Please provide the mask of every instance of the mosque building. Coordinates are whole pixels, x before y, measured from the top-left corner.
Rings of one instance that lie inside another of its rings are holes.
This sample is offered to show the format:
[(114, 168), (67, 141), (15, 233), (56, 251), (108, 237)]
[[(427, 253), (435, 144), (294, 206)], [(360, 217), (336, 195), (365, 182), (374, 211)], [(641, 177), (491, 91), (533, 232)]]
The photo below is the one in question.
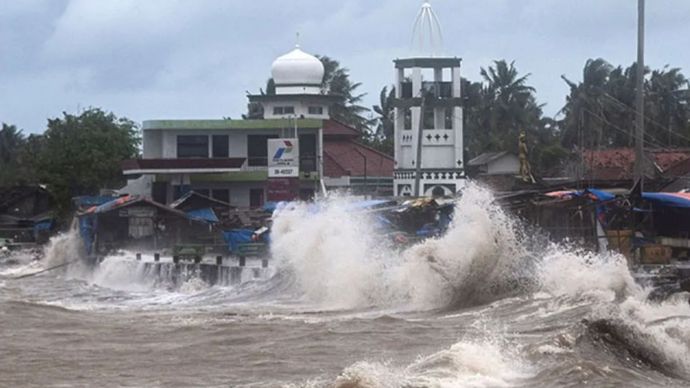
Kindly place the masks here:
[(257, 118), (238, 120), (149, 120), (143, 122), (143, 153), (142, 158), (123, 162), (122, 169), (129, 183), (120, 193), (144, 195), (167, 205), (191, 190), (238, 207), (261, 207), (265, 202), (311, 198), (319, 191), (334, 189), (346, 189), (356, 194), (375, 195), (392, 195), (393, 158), (358, 142), (360, 134), (358, 130), (331, 118), (330, 109), (337, 98), (321, 88), (325, 68), (320, 60), (297, 47), (273, 61), (271, 72), (275, 87), (275, 93), (249, 95), (250, 106), (259, 106)]
[(191, 190), (238, 207), (261, 207), (266, 202), (312, 198), (316, 193), (334, 189), (345, 189), (355, 194), (378, 196), (428, 196), (453, 195), (464, 187), (463, 129), (460, 58), (437, 55), (442, 49), (441, 27), (428, 1), (424, 2), (416, 21), (413, 33), (416, 53), (411, 57), (395, 60), (394, 139), (394, 158), (358, 142), (361, 134), (358, 130), (334, 119), (330, 111), (339, 98), (323, 88), (324, 67), (321, 60), (297, 47), (273, 61), (271, 73), (275, 88), (259, 94), (248, 95), (251, 111), (247, 120), (149, 120), (143, 122), (143, 153), (142, 158), (123, 162), (122, 169), (129, 183), (120, 193), (144, 195), (167, 205)]

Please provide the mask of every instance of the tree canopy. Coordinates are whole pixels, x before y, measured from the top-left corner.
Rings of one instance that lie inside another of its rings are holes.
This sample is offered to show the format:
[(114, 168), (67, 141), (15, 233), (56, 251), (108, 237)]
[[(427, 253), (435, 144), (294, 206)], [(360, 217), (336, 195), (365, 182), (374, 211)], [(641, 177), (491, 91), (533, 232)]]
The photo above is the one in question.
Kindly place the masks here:
[[(562, 111), (563, 117), (561, 121), (563, 145), (577, 146), (583, 148), (595, 148), (628, 147), (633, 145), (636, 114), (635, 103), (637, 72), (635, 63), (625, 69), (621, 66), (615, 67), (603, 59), (588, 59), (584, 67), (582, 81), (577, 84), (563, 77), (571, 89)], [(688, 80), (679, 69), (667, 66), (658, 70), (645, 69), (644, 89), (645, 101), (645, 147), (657, 148), (690, 146), (690, 95), (688, 91)]]
[(68, 206), (71, 196), (97, 193), (100, 188), (115, 187), (124, 183), (120, 167), (121, 160), (137, 157), (139, 150), (140, 139), (138, 129), (134, 122), (125, 118), (119, 118), (112, 113), (108, 113), (96, 108), (91, 108), (78, 115), (64, 113), (62, 118), (49, 119), (47, 129), (42, 136), (41, 152), (37, 157), (36, 162), (39, 180), (46, 184), (61, 205)]

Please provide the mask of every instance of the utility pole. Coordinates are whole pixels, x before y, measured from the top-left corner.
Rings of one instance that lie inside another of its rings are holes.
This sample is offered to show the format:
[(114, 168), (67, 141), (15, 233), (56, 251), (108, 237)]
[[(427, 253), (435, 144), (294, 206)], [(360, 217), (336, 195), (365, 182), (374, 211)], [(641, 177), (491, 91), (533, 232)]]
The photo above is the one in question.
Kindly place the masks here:
[(635, 179), (639, 182), (641, 191), (643, 190), (644, 174), (644, 153), (643, 149), (644, 133), (644, 22), (645, 0), (638, 0), (638, 33), (636, 89), (636, 138), (635, 143), (636, 147), (635, 158)]
[(425, 98), (426, 94), (423, 90), (421, 93), (421, 99), (419, 120), (419, 124), (417, 142), (416, 158), (415, 163), (415, 175), (414, 196), (419, 198), (420, 194), (420, 186), (422, 154), (422, 146), (423, 134), (424, 122), (425, 102)]

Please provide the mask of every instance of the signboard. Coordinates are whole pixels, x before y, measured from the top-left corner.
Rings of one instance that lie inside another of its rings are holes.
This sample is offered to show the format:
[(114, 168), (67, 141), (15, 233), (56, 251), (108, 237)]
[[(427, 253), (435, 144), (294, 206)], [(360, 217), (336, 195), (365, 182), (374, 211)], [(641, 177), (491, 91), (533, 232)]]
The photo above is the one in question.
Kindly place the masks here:
[(267, 199), (269, 202), (292, 201), (298, 199), (299, 195), (299, 179), (295, 178), (270, 178), (267, 183)]
[(131, 207), (125, 208), (119, 210), (119, 217), (142, 217), (147, 218), (156, 216), (156, 208), (150, 207), (136, 207)]
[(268, 177), (272, 178), (299, 177), (299, 146), (298, 139), (289, 138), (283, 139), (268, 139), (267, 148), (268, 146)]

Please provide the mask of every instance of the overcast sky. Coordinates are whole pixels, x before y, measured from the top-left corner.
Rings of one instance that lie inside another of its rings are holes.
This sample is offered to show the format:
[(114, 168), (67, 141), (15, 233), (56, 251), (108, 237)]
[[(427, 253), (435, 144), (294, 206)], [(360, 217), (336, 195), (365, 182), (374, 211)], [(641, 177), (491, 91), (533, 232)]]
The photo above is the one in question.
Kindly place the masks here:
[[(239, 118), (246, 108), (245, 91), (255, 92), (266, 83), (273, 59), (293, 48), (296, 31), (300, 31), (302, 48), (309, 53), (332, 56), (351, 70), (351, 79), (362, 82), (361, 91), (368, 93), (367, 106), (376, 103), (380, 89), (393, 81), (393, 58), (409, 55), (413, 23), (422, 0), (255, 0), (251, 1), (219, 0), (0, 0), (0, 121), (15, 124), (27, 132), (43, 132), (47, 119), (91, 106), (100, 107), (139, 122), (149, 119), (213, 119), (225, 116)], [(580, 81), (583, 64), (588, 58), (603, 57), (613, 64), (629, 65), (636, 58), (636, 0), (432, 0), (432, 4), (440, 20), (444, 36), (444, 54), (463, 58), (463, 77), (479, 81), (479, 69), (496, 59), (514, 60), (521, 74), (531, 73), (529, 83), (536, 88), (539, 102), (547, 104), (544, 112), (552, 116), (561, 109), (567, 89), (559, 75)], [(690, 77), (690, 0), (647, 0), (646, 63), (656, 69), (666, 64), (681, 68)]]

